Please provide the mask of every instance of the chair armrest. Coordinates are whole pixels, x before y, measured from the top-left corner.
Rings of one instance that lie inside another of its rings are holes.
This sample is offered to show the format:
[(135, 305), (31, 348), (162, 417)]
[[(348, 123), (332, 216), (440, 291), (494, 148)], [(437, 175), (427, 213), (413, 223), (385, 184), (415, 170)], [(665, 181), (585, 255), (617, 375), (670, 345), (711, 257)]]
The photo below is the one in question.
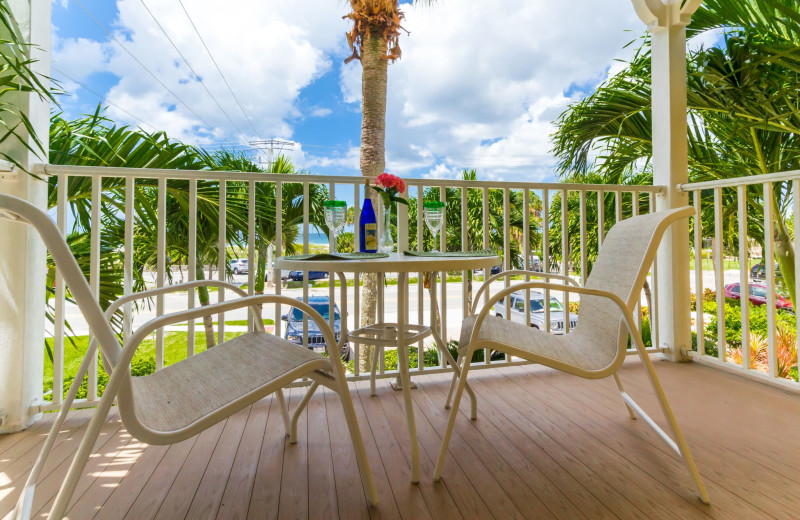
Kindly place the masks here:
[(138, 292), (122, 296), (110, 304), (105, 313), (107, 319), (111, 317), (120, 307), (126, 303), (137, 300), (184, 290), (207, 286), (213, 286), (232, 290), (240, 296), (245, 297), (249, 295), (240, 288), (228, 282), (217, 280), (199, 280), (197, 281), (187, 282)]
[(151, 319), (136, 330), (122, 350), (117, 366), (128, 366), (139, 345), (151, 332), (168, 325), (196, 319), (197, 318), (229, 311), (249, 306), (254, 307), (267, 303), (278, 303), (293, 306), (306, 313), (319, 327), (325, 341), (327, 350), (333, 365), (337, 366), (336, 359), (343, 374), (344, 369), (337, 351), (338, 347), (336, 343), (333, 330), (320, 314), (309, 305), (303, 302), (286, 296), (272, 295), (250, 296), (191, 309), (170, 313)]
[[(480, 296), (485, 289), (487, 290), (492, 282), (502, 277), (514, 275), (528, 275), (548, 279), (556, 279), (563, 280), (577, 287), (581, 287), (576, 281), (569, 277), (564, 275), (553, 273), (548, 273), (526, 270), (509, 270), (507, 271), (503, 271), (486, 279), (477, 292), (473, 301), (473, 305), (471, 310), (471, 314), (475, 314), (479, 300), (480, 302)], [(563, 291), (563, 286), (559, 286), (558, 290)]]
[(498, 292), (484, 305), (477, 317), (470, 337), (469, 344), (472, 345), (476, 339), (482, 323), (491, 310), (492, 306), (499, 301), (512, 293), (521, 289), (547, 289), (555, 291), (562, 291), (584, 295), (596, 296), (608, 299), (618, 306), (622, 312), (625, 323), (631, 335), (634, 336), (637, 342), (637, 349), (641, 341), (641, 336), (633, 318), (631, 308), (618, 296), (610, 292), (606, 291), (578, 286), (572, 287), (568, 285), (560, 285), (542, 282), (521, 282)]

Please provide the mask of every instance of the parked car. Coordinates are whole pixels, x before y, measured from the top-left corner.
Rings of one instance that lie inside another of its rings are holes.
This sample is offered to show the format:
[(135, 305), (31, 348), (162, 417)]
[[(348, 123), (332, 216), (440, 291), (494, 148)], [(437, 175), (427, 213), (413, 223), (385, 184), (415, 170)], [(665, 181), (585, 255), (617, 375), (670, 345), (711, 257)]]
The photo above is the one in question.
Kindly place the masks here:
[[(282, 320), (288, 322), (284, 338), (300, 346), (303, 346), (303, 318), (306, 313), (295, 307), (291, 307), (288, 313), (281, 316)], [(308, 348), (321, 353), (326, 352), (326, 346), (323, 335), (315, 322), (309, 318), (308, 323), (307, 339)], [(328, 322), (330, 315), (330, 301), (328, 296), (316, 296), (309, 298), (308, 304), (322, 316)], [(341, 334), (341, 318), (338, 306), (334, 303), (334, 331), (335, 339), (338, 344)], [(341, 356), (344, 361), (349, 361), (351, 354), (349, 342), (344, 342), (341, 348)], [(302, 301), (301, 296), (296, 299)]]
[[(763, 305), (767, 303), (767, 288), (765, 284), (754, 283), (750, 283), (748, 288), (749, 296), (749, 301), (756, 305)], [(794, 312), (792, 303), (788, 295), (783, 294), (779, 291), (776, 291), (775, 298), (775, 302), (776, 308)], [(741, 289), (739, 283), (734, 283), (725, 285), (724, 290), (725, 297), (739, 300), (741, 297)]]
[(248, 259), (234, 259), (229, 261), (230, 268), (234, 275), (243, 274), (248, 274)]
[[(329, 274), (328, 272), (320, 271), (309, 271), (308, 278), (310, 280), (312, 280), (328, 278)], [(304, 271), (291, 271), (288, 275), (288, 279), (295, 281), (303, 281), (304, 277)]]
[[(753, 265), (750, 271), (751, 279), (755, 281), (764, 281), (766, 278), (765, 268), (765, 264), (763, 262)], [(775, 276), (776, 280), (782, 280), (782, 274), (777, 263), (775, 263)]]
[[(530, 295), (530, 323), (532, 327), (545, 330), (544, 295), (540, 292), (531, 290)], [(564, 308), (561, 302), (555, 297), (550, 297), (550, 332), (556, 334), (564, 334)], [(510, 294), (511, 316), (511, 321), (526, 324), (525, 313), (525, 291), (518, 291)], [(505, 299), (494, 304), (496, 316), (506, 318)], [(578, 315), (574, 313), (569, 313), (569, 325), (571, 330), (577, 326)]]
[(499, 274), (502, 270), (502, 266), (500, 265), (494, 265), (496, 266), (492, 266), (490, 270), (490, 275), (494, 275)]

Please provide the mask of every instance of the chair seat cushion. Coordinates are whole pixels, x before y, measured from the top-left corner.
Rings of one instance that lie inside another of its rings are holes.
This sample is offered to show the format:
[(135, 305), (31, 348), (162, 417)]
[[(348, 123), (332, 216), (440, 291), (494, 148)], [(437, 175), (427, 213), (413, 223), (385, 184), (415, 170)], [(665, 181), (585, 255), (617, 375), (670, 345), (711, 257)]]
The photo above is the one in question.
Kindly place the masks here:
[(142, 424), (151, 429), (163, 432), (179, 430), (249, 394), (256, 394), (248, 401), (253, 402), (285, 385), (281, 380), (299, 369), (299, 375), (316, 370), (331, 370), (330, 359), (271, 334), (260, 332), (249, 332), (149, 375), (131, 378), (136, 416)]
[[(614, 361), (615, 353), (602, 348), (577, 330), (565, 335), (555, 335), (544, 331), (495, 316), (487, 315), (482, 323), (477, 339), (494, 342), (493, 348), (527, 360), (562, 369), (559, 364), (571, 365), (587, 371), (602, 370)], [(472, 315), (465, 319), (462, 326), (459, 344), (459, 357), (465, 355), (478, 315)]]

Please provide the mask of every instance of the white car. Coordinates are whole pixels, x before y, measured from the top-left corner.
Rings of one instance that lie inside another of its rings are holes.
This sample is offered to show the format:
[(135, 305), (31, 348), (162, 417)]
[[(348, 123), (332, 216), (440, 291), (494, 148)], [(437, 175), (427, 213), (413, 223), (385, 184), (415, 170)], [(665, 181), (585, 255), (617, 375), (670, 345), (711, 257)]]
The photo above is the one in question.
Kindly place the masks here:
[(229, 262), (231, 271), (234, 275), (243, 274), (248, 274), (248, 259), (234, 259)]
[[(530, 290), (530, 323), (532, 327), (545, 330), (544, 295), (538, 291)], [(554, 334), (564, 334), (564, 308), (561, 302), (556, 298), (551, 296), (550, 301), (550, 332)], [(511, 321), (526, 324), (525, 312), (525, 291), (518, 291), (510, 294), (511, 316)], [(506, 318), (505, 298), (494, 305), (496, 316)], [(577, 326), (578, 314), (569, 313), (569, 321), (570, 330)]]

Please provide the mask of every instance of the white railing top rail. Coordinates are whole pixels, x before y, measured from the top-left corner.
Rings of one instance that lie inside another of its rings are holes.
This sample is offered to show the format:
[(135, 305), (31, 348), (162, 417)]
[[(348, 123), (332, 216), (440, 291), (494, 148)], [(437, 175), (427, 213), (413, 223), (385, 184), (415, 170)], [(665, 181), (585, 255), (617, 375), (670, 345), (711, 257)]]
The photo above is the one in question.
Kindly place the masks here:
[[(360, 176), (304, 175), (198, 170), (186, 170), (110, 167), (62, 165), (48, 165), (37, 165), (34, 169), (34, 174), (48, 176), (60, 175), (94, 177), (109, 177), (146, 179), (213, 180), (233, 182), (275, 182), (294, 183), (303, 182), (311, 183), (362, 184), (366, 178)], [(525, 182), (442, 179), (421, 179), (413, 178), (405, 181), (415, 186), (432, 187), (455, 187), (502, 189), (528, 189), (532, 190), (551, 189), (574, 191), (632, 192), (662, 194), (666, 188), (662, 186), (644, 185), (621, 185)]]
[(735, 187), (740, 186), (760, 184), (800, 179), (800, 170), (792, 170), (790, 171), (780, 172), (725, 179), (692, 183), (688, 183), (677, 185), (680, 190), (686, 192), (709, 189)]

